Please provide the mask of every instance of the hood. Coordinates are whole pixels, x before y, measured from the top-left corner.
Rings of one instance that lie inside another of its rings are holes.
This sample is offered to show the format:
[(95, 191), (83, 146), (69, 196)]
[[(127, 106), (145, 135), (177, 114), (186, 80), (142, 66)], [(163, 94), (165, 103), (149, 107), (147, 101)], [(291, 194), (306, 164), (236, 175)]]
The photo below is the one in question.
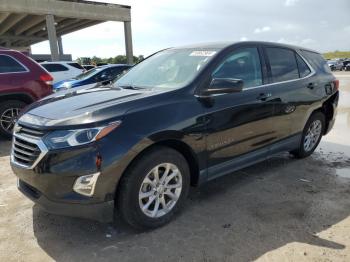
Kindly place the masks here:
[(148, 89), (134, 90), (112, 87), (101, 87), (97, 86), (89, 89), (79, 87), (72, 90), (66, 90), (58, 92), (31, 105), (27, 108), (18, 121), (22, 123), (45, 128), (64, 126), (91, 124), (110, 120), (122, 117), (127, 111), (135, 106), (134, 101), (165, 92)]

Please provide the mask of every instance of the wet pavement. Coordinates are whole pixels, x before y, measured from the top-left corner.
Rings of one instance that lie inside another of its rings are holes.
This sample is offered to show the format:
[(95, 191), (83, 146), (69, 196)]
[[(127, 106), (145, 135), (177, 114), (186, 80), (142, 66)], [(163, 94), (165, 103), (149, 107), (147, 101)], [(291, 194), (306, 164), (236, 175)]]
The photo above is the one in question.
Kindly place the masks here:
[(316, 152), (308, 159), (296, 160), (287, 153), (234, 173), (192, 190), (184, 210), (174, 221), (160, 229), (143, 233), (135, 232), (120, 221), (109, 225), (81, 219), (69, 218), (47, 214), (18, 192), (16, 188), (16, 180), (9, 166), (9, 141), (0, 140), (0, 261), (185, 261), (350, 261), (350, 72), (341, 72), (336, 74), (341, 82), (340, 88), (341, 92), (337, 121), (332, 132), (323, 139)]

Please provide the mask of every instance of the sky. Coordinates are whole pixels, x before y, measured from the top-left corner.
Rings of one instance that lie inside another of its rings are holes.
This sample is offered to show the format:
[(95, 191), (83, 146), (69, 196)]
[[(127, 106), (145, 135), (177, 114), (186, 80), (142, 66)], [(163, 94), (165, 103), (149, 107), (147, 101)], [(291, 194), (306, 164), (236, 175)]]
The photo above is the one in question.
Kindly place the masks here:
[[(322, 52), (341, 50), (346, 51), (350, 50), (350, 0), (233, 0), (128, 0), (94, 0), (98, 2), (103, 2), (131, 5), (133, 48), (134, 46), (134, 55), (142, 55), (146, 56), (164, 48), (196, 43), (223, 41), (233, 41), (260, 40), (293, 44), (313, 49)], [(105, 58), (112, 57), (125, 53), (123, 22), (107, 22), (62, 36), (65, 54), (72, 54), (74, 59), (78, 57), (95, 56)], [(32, 53), (49, 53), (49, 45), (47, 41), (32, 46)]]

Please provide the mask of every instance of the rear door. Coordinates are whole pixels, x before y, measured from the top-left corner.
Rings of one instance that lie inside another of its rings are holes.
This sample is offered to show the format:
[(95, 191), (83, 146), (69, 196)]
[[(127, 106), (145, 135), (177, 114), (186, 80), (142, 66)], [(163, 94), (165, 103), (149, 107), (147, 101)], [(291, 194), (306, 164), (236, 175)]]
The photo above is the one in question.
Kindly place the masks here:
[[(310, 78), (312, 71), (301, 56), (294, 50), (289, 48), (279, 46), (267, 45), (264, 49), (266, 59), (269, 78), (269, 83), (268, 88), (275, 105), (274, 120), (273, 125), (278, 142), (285, 139), (293, 139), (294, 135), (301, 131), (305, 123), (301, 122), (303, 109), (308, 107), (306, 101), (306, 95), (312, 87), (312, 82)], [(277, 152), (282, 148), (276, 148)]]
[[(211, 78), (232, 78), (244, 80), (244, 86), (243, 91), (238, 93), (224, 94), (210, 97), (206, 104), (206, 113), (208, 130), (207, 137), (208, 171), (208, 178), (210, 179), (228, 172), (237, 164), (234, 159), (239, 156), (242, 156), (249, 152), (256, 151), (250, 155), (254, 158), (264, 158), (268, 152), (267, 146), (276, 139), (273, 127), (273, 118), (274, 106), (263, 85), (264, 83), (264, 59), (259, 50), (258, 46), (247, 46), (229, 52), (218, 64), (218, 65), (212, 73)], [(245, 162), (251, 162), (247, 158)]]
[(2, 93), (11, 93), (22, 92), (23, 85), (26, 81), (27, 76), (31, 73), (28, 68), (11, 55), (4, 54), (0, 54), (0, 85)]

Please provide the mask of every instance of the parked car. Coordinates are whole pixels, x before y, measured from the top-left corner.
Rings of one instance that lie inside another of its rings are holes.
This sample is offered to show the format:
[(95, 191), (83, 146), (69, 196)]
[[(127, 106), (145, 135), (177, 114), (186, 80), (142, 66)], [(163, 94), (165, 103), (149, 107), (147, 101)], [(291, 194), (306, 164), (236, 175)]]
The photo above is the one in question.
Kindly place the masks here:
[(75, 62), (59, 61), (55, 61), (57, 62), (44, 62), (40, 63), (53, 77), (54, 78), (53, 82), (54, 84), (60, 81), (72, 78), (84, 72), (84, 68), (79, 64)]
[(339, 61), (331, 60), (329, 61), (327, 61), (327, 63), (331, 70), (332, 71), (340, 70), (341, 72), (343, 69), (343, 63)]
[(125, 70), (129, 69), (132, 66), (123, 64), (116, 64), (114, 65), (108, 65), (94, 68), (77, 76), (70, 79), (61, 81), (54, 84), (54, 90), (57, 91), (62, 89), (73, 88), (80, 86), (93, 87), (96, 83), (107, 84), (119, 75)]
[(49, 73), (33, 60), (21, 53), (11, 49), (0, 48), (0, 136), (11, 137), (12, 135), (12, 130), (17, 117), (21, 109), (27, 105), (35, 101), (52, 93), (52, 77)]
[(338, 97), (338, 80), (333, 76), (321, 54), (309, 49), (274, 43), (256, 42), (239, 42), (241, 43), (197, 45), (163, 50), (138, 63), (112, 85), (89, 89), (73, 89), (59, 92), (31, 106), (19, 119), (15, 128), (11, 159), (12, 169), (19, 179), (18, 186), (23, 193), (50, 213), (97, 219), (106, 222), (112, 221), (114, 212), (119, 212), (125, 221), (136, 228), (154, 228), (166, 224), (184, 204), (190, 185), (197, 185), (266, 159), (280, 152), (291, 152), (296, 158), (303, 158), (312, 154), (323, 136), (328, 133), (334, 124)]
[(350, 60), (347, 60), (343, 61), (343, 70), (348, 71), (350, 70)]
[(97, 66), (91, 65), (82, 65), (83, 68), (87, 71), (96, 67)]

